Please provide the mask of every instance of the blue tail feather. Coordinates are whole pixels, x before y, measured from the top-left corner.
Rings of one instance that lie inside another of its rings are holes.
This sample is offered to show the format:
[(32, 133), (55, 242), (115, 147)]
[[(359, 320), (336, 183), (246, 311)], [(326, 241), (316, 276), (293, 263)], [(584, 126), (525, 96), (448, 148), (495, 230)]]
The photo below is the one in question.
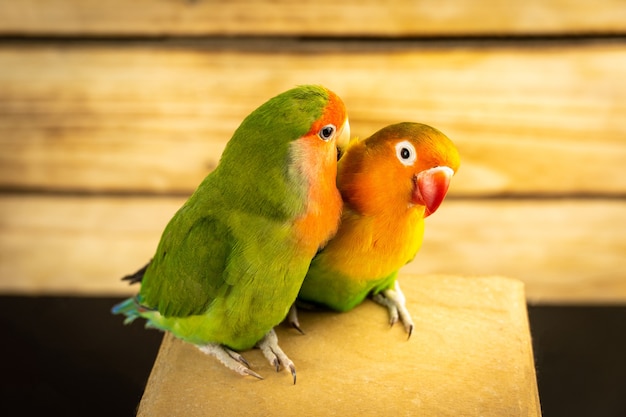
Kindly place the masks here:
[(141, 317), (140, 312), (140, 306), (136, 298), (137, 297), (131, 297), (114, 306), (111, 310), (112, 314), (124, 314), (126, 317), (123, 324), (129, 324), (133, 322), (136, 318)]

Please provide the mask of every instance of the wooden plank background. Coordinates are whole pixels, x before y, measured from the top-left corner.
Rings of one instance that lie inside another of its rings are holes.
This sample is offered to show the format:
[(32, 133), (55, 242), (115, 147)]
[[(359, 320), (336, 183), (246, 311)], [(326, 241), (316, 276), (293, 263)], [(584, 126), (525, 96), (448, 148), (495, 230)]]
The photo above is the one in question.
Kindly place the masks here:
[(127, 294), (132, 291), (117, 279), (149, 259), (167, 220), (217, 162), (224, 145), (242, 118), (266, 99), (299, 83), (321, 83), (336, 91), (347, 103), (353, 134), (364, 137), (387, 124), (406, 120), (426, 122), (446, 132), (458, 145), (463, 164), (441, 209), (428, 220), (426, 242), (416, 261), (404, 268), (410, 274), (437, 273), (506, 275), (524, 280), (530, 302), (626, 302), (626, 4), (619, 1), (582, 2), (534, 1), (513, 4), (491, 1), (443, 1), (434, 6), (429, 2), (330, 2), (308, 3), (245, 1), (227, 2), (142, 0), (128, 4), (117, 1), (24, 0), (0, 3), (0, 291), (7, 293)]
[(120, 0), (21, 0), (0, 2), (0, 32), (16, 35), (50, 34), (59, 35), (105, 35), (110, 36), (129, 35), (150, 36), (173, 35), (227, 35), (264, 36), (268, 35), (309, 36), (364, 36), (369, 37), (497, 35), (526, 34), (586, 34), (625, 33), (626, 7), (622, 0), (603, 0), (592, 2), (584, 0), (529, 0), (522, 2), (512, 2), (493, 0), (439, 0), (436, 4), (423, 0), (346, 0), (342, 1), (326, 0), (317, 1), (283, 0), (269, 1), (259, 0), (135, 0), (131, 3)]

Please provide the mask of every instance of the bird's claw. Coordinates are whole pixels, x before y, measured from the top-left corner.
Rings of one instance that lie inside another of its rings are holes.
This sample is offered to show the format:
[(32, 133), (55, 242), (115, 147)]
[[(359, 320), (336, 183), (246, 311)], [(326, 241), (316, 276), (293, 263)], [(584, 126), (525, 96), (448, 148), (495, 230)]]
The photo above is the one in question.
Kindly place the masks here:
[(304, 335), (305, 333), (300, 326), (296, 304), (294, 302), (290, 308), (287, 316), (287, 320), (290, 325), (299, 332)]
[(242, 355), (219, 344), (206, 344), (208, 345), (197, 346), (202, 352), (213, 356), (228, 368), (243, 376), (249, 375), (262, 380), (262, 376), (250, 369), (250, 365), (246, 359)]
[(278, 345), (278, 339), (273, 328), (257, 345), (265, 357), (267, 358), (271, 365), (275, 367), (278, 373), (280, 370), (280, 365), (289, 369), (292, 375), (294, 384), (296, 383), (296, 373), (295, 366), (291, 360), (287, 356)]
[(293, 382), (295, 386), (296, 383), (296, 371), (295, 367), (292, 362), (291, 366), (290, 364), (289, 367), (289, 368), (293, 378)]
[(260, 380), (263, 380), (264, 378), (262, 376), (248, 368), (244, 368), (243, 371), (245, 375), (247, 375), (252, 376)]
[(391, 327), (400, 320), (404, 324), (405, 331), (409, 334), (407, 339), (411, 337), (414, 326), (411, 316), (406, 306), (406, 299), (400, 288), (399, 284), (396, 280), (394, 289), (388, 289), (384, 290), (379, 293), (372, 296), (372, 299), (376, 302), (386, 307), (389, 313), (390, 318), (389, 321)]
[[(263, 380), (262, 376), (250, 369), (250, 365), (246, 359), (240, 354), (224, 346), (217, 344), (197, 345), (202, 352), (211, 355), (215, 357), (228, 368), (239, 374), (244, 376), (248, 375)], [(257, 345), (270, 363), (279, 373), (281, 365), (289, 369), (292, 375), (294, 383), (296, 383), (296, 373), (295, 366), (278, 345), (278, 340), (275, 332), (272, 328)]]

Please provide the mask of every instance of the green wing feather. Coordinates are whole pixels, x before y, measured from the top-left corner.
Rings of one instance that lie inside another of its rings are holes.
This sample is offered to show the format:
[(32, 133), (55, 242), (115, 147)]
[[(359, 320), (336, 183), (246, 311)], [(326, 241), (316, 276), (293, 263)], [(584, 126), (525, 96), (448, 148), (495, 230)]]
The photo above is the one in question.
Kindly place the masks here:
[(165, 317), (183, 317), (204, 312), (213, 298), (218, 294), (222, 281), (222, 274), (228, 259), (228, 250), (232, 245), (232, 237), (225, 223), (216, 218), (216, 213), (203, 213), (197, 216), (197, 210), (192, 209), (193, 199), (188, 203), (181, 208), (167, 226), (157, 250), (156, 254), (145, 273), (139, 297), (141, 304), (158, 311)]

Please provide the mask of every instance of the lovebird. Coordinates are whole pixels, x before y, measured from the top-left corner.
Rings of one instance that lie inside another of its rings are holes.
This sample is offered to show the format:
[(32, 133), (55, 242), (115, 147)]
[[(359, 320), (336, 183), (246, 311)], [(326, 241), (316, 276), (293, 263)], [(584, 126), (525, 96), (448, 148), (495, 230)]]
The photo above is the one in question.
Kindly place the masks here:
[[(362, 141), (352, 141), (338, 163), (337, 185), (345, 203), (338, 232), (314, 258), (298, 295), (298, 299), (306, 304), (322, 305), (338, 311), (349, 311), (369, 296), (389, 310), (391, 326), (400, 319), (410, 337), (414, 324), (405, 305), (405, 298), (396, 279), (399, 268), (414, 259), (421, 246), (424, 232), (424, 219), (435, 212), (445, 197), (452, 177), (459, 167), (460, 159), (455, 145), (443, 133), (425, 124), (405, 122), (387, 126)], [(297, 311), (293, 308), (288, 319), (298, 329)]]
[(312, 258), (337, 230), (343, 205), (336, 183), (338, 145), (349, 142), (350, 128), (344, 103), (336, 94), (321, 86), (305, 85), (288, 90), (264, 103), (245, 118), (226, 145), (218, 165), (203, 181), (165, 227), (155, 254), (147, 265), (123, 279), (142, 283), (138, 294), (113, 307), (112, 313), (126, 315), (125, 324), (140, 317), (146, 320), (146, 326), (168, 331), (177, 337), (198, 347), (202, 352), (214, 356), (227, 367), (242, 375), (249, 375), (262, 379), (239, 352), (258, 346), (273, 367), (289, 368), (296, 383), (295, 366), (278, 345), (274, 327), (282, 321), (295, 300)]

